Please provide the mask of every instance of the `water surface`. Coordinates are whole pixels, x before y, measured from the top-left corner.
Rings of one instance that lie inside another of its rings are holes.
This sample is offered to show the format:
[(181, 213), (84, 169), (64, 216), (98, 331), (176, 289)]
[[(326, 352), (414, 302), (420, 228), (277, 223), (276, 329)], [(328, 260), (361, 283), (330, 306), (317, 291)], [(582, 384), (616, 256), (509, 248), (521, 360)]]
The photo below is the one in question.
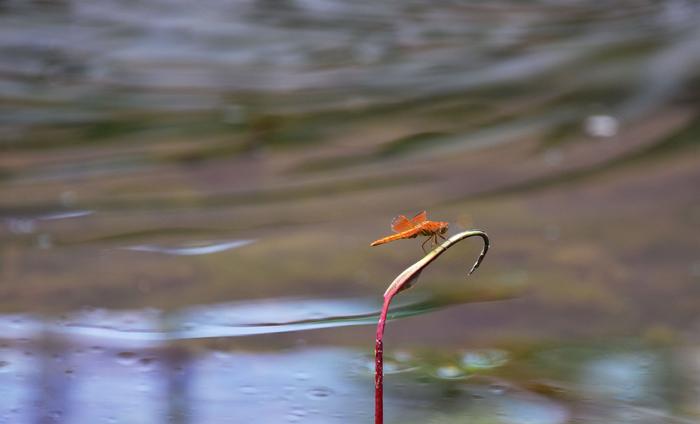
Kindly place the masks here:
[(171, 0), (0, 2), (0, 423), (84, 423), (371, 422), (373, 326), (384, 290), (395, 275), (422, 255), (415, 239), (370, 249), (369, 242), (388, 233), (391, 217), (427, 209), (430, 217), (451, 223), (451, 231), (475, 227), (488, 231), (494, 245), (482, 268), (467, 281), (464, 276), (481, 246), (466, 241), (440, 258), (396, 304), (387, 335), (387, 420), (405, 423), (692, 423), (700, 418), (699, 308), (700, 252), (699, 154), (700, 7), (693, 1), (553, 2), (343, 2), (332, 0), (193, 2)]

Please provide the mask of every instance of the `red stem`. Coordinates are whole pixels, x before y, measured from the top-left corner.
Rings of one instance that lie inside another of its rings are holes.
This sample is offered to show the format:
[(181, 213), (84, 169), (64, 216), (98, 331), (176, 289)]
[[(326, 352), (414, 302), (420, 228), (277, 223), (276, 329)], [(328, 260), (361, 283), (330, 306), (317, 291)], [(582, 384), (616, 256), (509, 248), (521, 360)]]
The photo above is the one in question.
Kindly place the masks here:
[(383, 336), (388, 312), (391, 300), (396, 293), (396, 291), (392, 291), (384, 296), (384, 303), (380, 315), (376, 332), (375, 353), (375, 424), (383, 424)]
[(386, 291), (384, 295), (384, 302), (380, 314), (376, 331), (375, 350), (375, 424), (383, 424), (383, 337), (390, 304), (394, 296), (401, 291), (410, 287), (413, 282), (417, 279), (423, 269), (433, 261), (441, 254), (454, 244), (466, 238), (477, 236), (483, 238), (484, 246), (480, 255), (468, 274), (470, 274), (478, 268), (485, 256), (489, 248), (489, 240), (487, 235), (481, 231), (477, 230), (461, 232), (452, 237), (429, 253), (423, 258), (399, 274)]

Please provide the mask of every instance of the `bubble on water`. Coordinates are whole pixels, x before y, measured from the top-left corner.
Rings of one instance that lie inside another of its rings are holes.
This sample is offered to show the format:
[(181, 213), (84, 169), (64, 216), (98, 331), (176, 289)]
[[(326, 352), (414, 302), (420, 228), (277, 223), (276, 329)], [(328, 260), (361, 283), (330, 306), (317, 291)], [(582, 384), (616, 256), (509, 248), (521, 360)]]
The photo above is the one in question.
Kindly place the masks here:
[(122, 351), (124, 352), (119, 352), (117, 355), (117, 362), (123, 365), (133, 365), (137, 360), (137, 358), (136, 353), (128, 351)]
[(501, 366), (508, 362), (509, 358), (508, 353), (503, 350), (492, 350), (472, 351), (464, 354), (462, 358), (462, 364), (469, 369), (487, 369)]
[(307, 392), (308, 397), (312, 399), (323, 399), (328, 397), (332, 395), (334, 393), (333, 392), (330, 388), (326, 387), (315, 387), (317, 388), (313, 388)]
[(458, 367), (453, 365), (440, 366), (435, 372), (435, 374), (438, 378), (445, 379), (456, 379), (463, 378), (465, 375), (464, 371)]
[(586, 133), (593, 137), (600, 138), (607, 138), (615, 136), (618, 132), (619, 128), (618, 120), (611, 116), (605, 115), (594, 115), (589, 117), (585, 121), (584, 126)]

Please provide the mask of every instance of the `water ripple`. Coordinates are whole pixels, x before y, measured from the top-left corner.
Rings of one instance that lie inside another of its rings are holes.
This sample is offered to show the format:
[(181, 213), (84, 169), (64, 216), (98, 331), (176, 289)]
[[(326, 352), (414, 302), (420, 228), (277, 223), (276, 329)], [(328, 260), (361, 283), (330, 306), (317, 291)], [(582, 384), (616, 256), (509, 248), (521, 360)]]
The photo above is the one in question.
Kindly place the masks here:
[[(170, 313), (154, 309), (119, 311), (100, 309), (81, 310), (65, 316), (59, 320), (49, 322), (30, 315), (0, 315), (0, 326), (3, 330), (0, 337), (8, 339), (33, 339), (47, 331), (53, 334), (61, 335), (75, 342), (92, 343), (98, 341), (103, 344), (112, 342), (117, 345), (125, 343), (150, 344), (170, 341), (222, 337), (235, 337), (289, 332), (338, 327), (376, 324), (380, 306), (378, 300), (372, 298), (322, 299), (290, 298), (272, 299), (196, 306)], [(411, 294), (398, 301), (390, 314), (390, 318), (394, 319), (418, 315), (459, 303), (475, 302), (507, 297), (503, 295), (473, 296), (467, 299), (462, 296), (442, 296), (430, 297)]]
[(132, 251), (160, 253), (169, 255), (182, 256), (186, 256), (203, 255), (217, 253), (245, 246), (254, 242), (255, 240), (250, 239), (248, 240), (236, 240), (221, 242), (205, 244), (194, 246), (191, 245), (178, 247), (169, 247), (152, 244), (147, 244), (124, 247), (123, 249)]

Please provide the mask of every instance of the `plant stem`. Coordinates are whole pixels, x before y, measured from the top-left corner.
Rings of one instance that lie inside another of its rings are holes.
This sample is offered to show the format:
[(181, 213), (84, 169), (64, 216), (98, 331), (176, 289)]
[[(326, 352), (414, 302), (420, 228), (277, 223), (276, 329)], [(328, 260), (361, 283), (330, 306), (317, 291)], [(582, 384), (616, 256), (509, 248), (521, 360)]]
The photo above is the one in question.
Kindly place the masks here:
[(383, 424), (383, 337), (385, 325), (390, 303), (393, 296), (387, 296), (385, 295), (382, 309), (380, 315), (376, 332), (375, 351), (375, 424)]
[(405, 270), (395, 278), (384, 294), (384, 300), (377, 326), (375, 344), (375, 424), (383, 424), (383, 337), (390, 304), (394, 296), (401, 291), (410, 288), (412, 284), (419, 276), (423, 269), (454, 244), (464, 239), (475, 236), (481, 237), (484, 243), (484, 246), (476, 262), (468, 273), (468, 276), (478, 268), (485, 256), (489, 248), (489, 241), (488, 237), (484, 232), (476, 230), (462, 232), (453, 236), (427, 254), (420, 260)]

